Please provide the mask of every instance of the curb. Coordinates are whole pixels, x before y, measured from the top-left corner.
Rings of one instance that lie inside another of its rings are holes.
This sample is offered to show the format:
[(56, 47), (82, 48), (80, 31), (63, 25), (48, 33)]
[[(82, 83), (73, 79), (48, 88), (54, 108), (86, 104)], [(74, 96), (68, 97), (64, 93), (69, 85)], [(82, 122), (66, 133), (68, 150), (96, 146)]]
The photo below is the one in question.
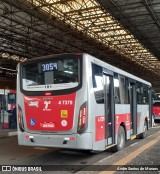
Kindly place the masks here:
[(0, 138), (9, 137), (13, 136), (17, 136), (17, 131), (13, 131), (15, 132), (0, 132)]
[(13, 132), (8, 132), (8, 136), (17, 136), (17, 131)]

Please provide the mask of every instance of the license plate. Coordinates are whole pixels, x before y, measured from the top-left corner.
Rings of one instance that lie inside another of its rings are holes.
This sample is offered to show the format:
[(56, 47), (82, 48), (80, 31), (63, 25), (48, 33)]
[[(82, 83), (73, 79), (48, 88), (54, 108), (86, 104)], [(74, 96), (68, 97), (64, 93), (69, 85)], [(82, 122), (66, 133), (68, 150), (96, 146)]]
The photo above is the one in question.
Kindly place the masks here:
[(43, 128), (54, 128), (55, 127), (55, 123), (42, 123), (39, 125)]

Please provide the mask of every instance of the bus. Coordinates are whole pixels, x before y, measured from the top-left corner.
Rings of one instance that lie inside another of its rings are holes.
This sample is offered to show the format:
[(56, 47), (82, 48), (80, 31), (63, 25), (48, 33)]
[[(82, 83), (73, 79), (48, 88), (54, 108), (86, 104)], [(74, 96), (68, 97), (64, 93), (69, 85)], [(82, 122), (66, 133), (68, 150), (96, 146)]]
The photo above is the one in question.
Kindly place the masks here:
[(160, 93), (155, 93), (154, 101), (155, 100), (160, 100)]
[(160, 100), (155, 100), (153, 104), (153, 110), (154, 120), (160, 120)]
[(8, 112), (12, 112), (16, 105), (16, 90), (4, 89), (0, 89), (0, 106), (1, 110), (3, 107), (5, 111), (6, 110)]
[(125, 147), (126, 141), (137, 137), (144, 138), (151, 125), (151, 83), (137, 77), (85, 53), (78, 53), (76, 54), (63, 54), (51, 55), (34, 58), (18, 64), (17, 85), (17, 91), (18, 139), (19, 145), (33, 146), (52, 147), (87, 150), (92, 151), (103, 151), (111, 147), (113, 151), (117, 151)]
[(153, 100), (153, 106), (152, 111), (153, 109), (152, 113), (153, 111), (153, 116), (154, 120), (160, 120), (160, 93), (155, 93), (155, 92), (154, 90), (152, 98)]
[(3, 125), (4, 128), (9, 128), (9, 118), (12, 114), (12, 113), (16, 106), (16, 90), (4, 89), (0, 89), (0, 125)]

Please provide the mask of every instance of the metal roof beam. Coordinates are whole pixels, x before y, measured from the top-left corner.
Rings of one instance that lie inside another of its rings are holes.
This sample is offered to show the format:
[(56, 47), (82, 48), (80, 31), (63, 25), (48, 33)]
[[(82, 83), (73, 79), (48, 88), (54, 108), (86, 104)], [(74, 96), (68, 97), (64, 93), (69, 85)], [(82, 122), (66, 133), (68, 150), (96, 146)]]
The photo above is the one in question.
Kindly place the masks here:
[(50, 2), (46, 3), (47, 2), (43, 3), (40, 3), (42, 4), (38, 6), (38, 5), (32, 8), (35, 9), (39, 9), (45, 7), (50, 7), (51, 6), (60, 4), (65, 3), (73, 0), (58, 0), (60, 1), (49, 3)]
[(90, 13), (88, 12), (91, 10), (97, 11), (96, 10), (98, 11), (100, 6), (93, 6), (95, 7), (90, 7), (82, 9), (74, 10), (66, 12), (63, 13), (66, 15), (70, 14), (73, 15), (73, 13), (78, 13), (83, 16), (83, 13), (82, 12)]
[(154, 12), (148, 3), (148, 1), (147, 0), (143, 0), (143, 2), (146, 8), (149, 12), (152, 18), (155, 22), (158, 28), (160, 29), (160, 24), (159, 20)]

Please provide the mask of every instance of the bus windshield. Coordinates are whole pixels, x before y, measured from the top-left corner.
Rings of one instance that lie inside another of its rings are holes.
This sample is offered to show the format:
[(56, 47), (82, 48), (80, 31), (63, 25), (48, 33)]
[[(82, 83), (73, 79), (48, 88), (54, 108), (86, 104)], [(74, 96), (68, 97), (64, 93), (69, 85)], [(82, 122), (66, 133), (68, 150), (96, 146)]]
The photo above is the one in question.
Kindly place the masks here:
[(22, 86), (23, 90), (28, 91), (38, 91), (55, 90), (70, 89), (78, 86), (80, 82), (79, 71), (80, 64), (78, 58), (71, 58), (69, 59), (61, 59), (57, 60), (53, 59), (41, 60), (35, 61), (31, 63), (29, 61), (27, 64), (23, 64), (22, 67), (22, 74), (21, 72), (22, 80)]

